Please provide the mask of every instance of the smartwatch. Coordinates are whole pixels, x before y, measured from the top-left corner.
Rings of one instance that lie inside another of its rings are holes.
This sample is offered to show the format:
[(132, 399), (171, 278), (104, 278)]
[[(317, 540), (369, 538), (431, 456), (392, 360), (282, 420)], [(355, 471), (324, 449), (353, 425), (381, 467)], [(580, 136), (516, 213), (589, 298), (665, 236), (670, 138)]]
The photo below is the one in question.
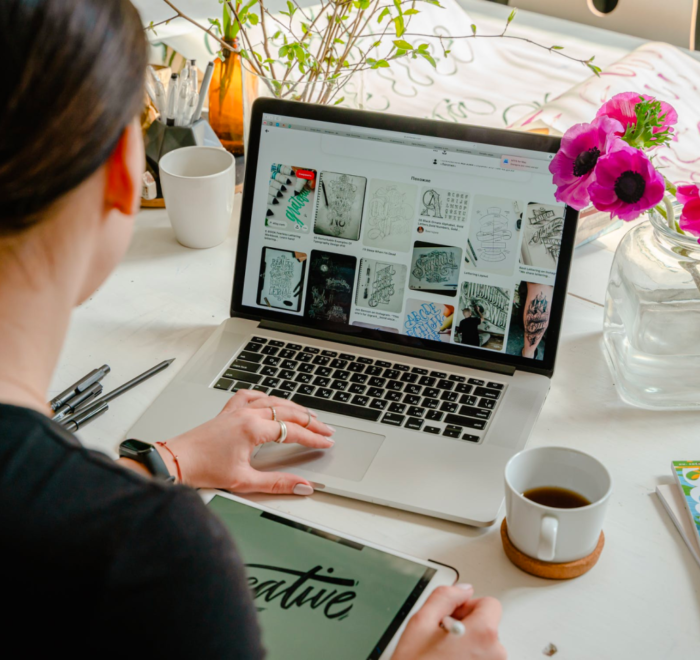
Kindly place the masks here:
[(153, 445), (136, 439), (127, 439), (120, 444), (119, 449), (119, 457), (128, 458), (144, 465), (154, 478), (171, 483), (175, 482), (175, 476), (170, 475), (166, 465), (159, 453)]

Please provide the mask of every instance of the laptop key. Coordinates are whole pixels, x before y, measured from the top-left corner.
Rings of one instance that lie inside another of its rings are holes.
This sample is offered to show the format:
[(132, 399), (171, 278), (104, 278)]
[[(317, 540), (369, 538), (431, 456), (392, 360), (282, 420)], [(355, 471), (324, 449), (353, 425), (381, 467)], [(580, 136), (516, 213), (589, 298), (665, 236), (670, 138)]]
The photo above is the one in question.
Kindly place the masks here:
[(285, 343), (285, 342), (277, 340), (270, 340), (268, 343), (269, 346), (278, 347), (284, 347)]
[(279, 389), (273, 389), (269, 394), (269, 396), (273, 396), (284, 399), (288, 399), (292, 396), (292, 392)]
[(320, 387), (328, 387), (330, 383), (330, 378), (316, 376), (313, 381), (313, 385)]
[(455, 391), (460, 392), (458, 393), (468, 394), (472, 392), (473, 386), (463, 383), (461, 383), (456, 386)]
[(263, 358), (262, 354), (243, 350), (236, 358), (236, 360), (242, 360), (254, 363), (258, 363), (262, 362)]
[(395, 402), (394, 402), (389, 405), (388, 411), (391, 413), (403, 413), (406, 409), (406, 405), (401, 403)]
[(251, 388), (255, 391), (262, 391), (260, 392), (266, 393), (268, 392), (270, 388), (260, 385), (255, 385)]
[[(496, 405), (496, 401), (491, 399), (481, 398), (478, 403), (479, 407), (489, 409), (494, 409)], [(476, 405), (476, 403), (473, 403), (469, 405)], [(477, 398), (471, 397), (475, 400)]]
[(401, 426), (405, 418), (404, 415), (388, 412), (384, 416), (381, 421), (383, 423), (395, 426)]
[(363, 406), (367, 406), (370, 400), (368, 396), (355, 395), (352, 400), (352, 403), (356, 405)]
[(332, 368), (337, 369), (345, 369), (347, 365), (348, 361), (337, 358), (332, 360), (329, 366)]
[(330, 362), (330, 358), (326, 356), (321, 355), (317, 355), (313, 358), (312, 363), (314, 364), (322, 366), (326, 366)]
[(440, 410), (447, 412), (452, 413), (456, 412), (458, 408), (458, 404), (453, 402), (443, 402), (440, 406)]
[(291, 380), (295, 377), (295, 372), (292, 370), (283, 369), (279, 372), (278, 376), (283, 379), (286, 380)]
[(299, 353), (296, 355), (296, 359), (298, 362), (305, 363), (310, 363), (313, 359), (313, 355), (309, 353)]
[(449, 413), (445, 416), (445, 422), (449, 424), (458, 424), (463, 427), (480, 430), (484, 429), (486, 425), (486, 421)]
[(419, 385), (424, 386), (431, 387), (435, 384), (436, 380), (435, 378), (428, 376), (423, 376), (419, 379), (418, 383)]
[(236, 380), (240, 380), (245, 382), (249, 382), (255, 384), (259, 383), (263, 378), (261, 375), (244, 372), (245, 371), (231, 369), (227, 371), (228, 377)]
[(439, 427), (431, 426), (426, 426), (423, 430), (424, 432), (434, 434), (438, 434), (440, 433), (440, 429)]
[(443, 390), (452, 390), (454, 387), (454, 383), (446, 379), (439, 379), (436, 385), (436, 388)]
[(338, 359), (349, 361), (353, 361), (355, 358), (355, 356), (351, 354), (345, 353), (340, 353), (338, 357), (340, 358)]
[(418, 418), (423, 417), (425, 411), (421, 408), (414, 406), (410, 406), (407, 411), (407, 413), (410, 417), (414, 417)]
[(277, 366), (278, 366), (280, 362), (280, 358), (271, 356), (267, 356), (263, 361), (263, 365), (272, 366), (276, 367)]
[(278, 356), (284, 359), (290, 359), (294, 357), (296, 355), (297, 351), (292, 350), (288, 348), (284, 348), (286, 349), (281, 350)]
[(470, 378), (467, 382), (472, 385), (478, 386), (482, 386), (486, 384), (484, 381), (480, 379)]
[(409, 371), (409, 367), (408, 366), (403, 364), (398, 363), (393, 365), (393, 369), (403, 372), (405, 371)]
[(441, 412), (437, 410), (427, 410), (425, 416), (425, 418), (432, 421), (441, 421), (445, 413)]
[(333, 390), (331, 390), (327, 388), (319, 388), (316, 392), (315, 396), (324, 399), (329, 399), (333, 394)]
[(357, 373), (364, 371), (365, 367), (364, 365), (358, 362), (351, 362), (347, 367), (350, 372)]
[(429, 376), (439, 379), (443, 379), (447, 378), (447, 374), (444, 372), (435, 371), (431, 371)]
[(374, 398), (371, 402), (369, 406), (370, 408), (379, 410), (383, 410), (387, 407), (388, 403), (388, 402), (381, 399)]
[(382, 388), (372, 387), (367, 390), (367, 395), (374, 398), (380, 398), (384, 395), (384, 390)]
[(469, 406), (461, 406), (459, 410), (459, 414), (480, 419), (488, 420), (491, 415), (491, 411)]
[(274, 376), (277, 374), (278, 370), (277, 368), (268, 366), (263, 366), (259, 373), (264, 376)]
[(365, 370), (364, 374), (365, 373), (369, 376), (377, 376), (381, 374), (383, 370), (381, 367), (375, 366), (368, 366)]
[(263, 344), (251, 341), (245, 346), (244, 350), (246, 351), (255, 352), (259, 352), (263, 346)]
[(448, 376), (449, 380), (453, 381), (457, 383), (464, 383), (467, 379), (463, 376), (458, 375), (454, 374), (451, 374)]
[(297, 373), (296, 377), (294, 378), (295, 382), (299, 383), (306, 384), (310, 383), (313, 378), (313, 376), (309, 374), (301, 373)]
[(315, 374), (319, 376), (326, 377), (330, 377), (334, 370), (329, 367), (316, 367), (316, 371)]
[(435, 388), (427, 388), (423, 391), (423, 395), (430, 398), (437, 399), (440, 395), (441, 391)]
[(424, 420), (413, 417), (409, 417), (409, 418), (403, 427), (414, 430), (420, 430), (424, 422)]
[(346, 381), (348, 380), (350, 376), (350, 372), (344, 370), (338, 369), (336, 369), (333, 374), (333, 378)]
[(265, 338), (254, 336), (253, 336), (251, 340), (256, 343), (263, 344), (267, 343), (267, 339)]
[(245, 362), (241, 360), (235, 360), (230, 366), (231, 369), (237, 369), (243, 371), (251, 373), (257, 373), (261, 370), (261, 365), (256, 364), (249, 362)]
[(445, 436), (453, 438), (460, 438), (461, 433), (461, 429), (450, 429), (449, 427), (444, 429), (443, 434)]
[(297, 371), (303, 373), (313, 373), (315, 366), (311, 364), (299, 364), (297, 368)]
[(472, 395), (462, 395), (460, 398), (459, 402), (462, 404), (471, 406), (475, 406), (478, 398)]
[(372, 359), (365, 357), (357, 357), (357, 362), (365, 365), (369, 365), (373, 364), (373, 359)]
[(402, 393), (400, 392), (388, 390), (389, 391), (386, 391), (383, 398), (388, 401), (400, 401), (402, 397)]
[(353, 394), (363, 394), (365, 390), (366, 389), (364, 385), (362, 385), (355, 383), (351, 383), (347, 391)]
[(486, 386), (490, 388), (495, 389), (501, 390), (504, 388), (504, 384), (495, 382), (488, 382)]
[(440, 402), (436, 399), (424, 397), (421, 404), (424, 408), (429, 409), (434, 409), (438, 407), (439, 403)]
[(415, 406), (419, 405), (421, 398), (421, 397), (416, 395), (410, 394), (406, 394), (403, 399), (403, 403), (405, 403), (409, 405)]
[(286, 359), (281, 362), (280, 367), (282, 369), (286, 369), (294, 371), (297, 368), (298, 364), (296, 361)]
[(406, 394), (418, 395), (420, 394), (422, 389), (421, 386), (414, 384), (407, 384), (404, 388), (404, 392), (408, 393)]
[(377, 377), (373, 377), (368, 380), (368, 385), (372, 387), (384, 387), (386, 382), (385, 379)]
[(310, 385), (302, 385), (296, 390), (300, 393), (307, 395), (312, 395), (315, 389), (316, 388)]
[(352, 395), (351, 396), (348, 392), (344, 392), (341, 391), (334, 393), (333, 400), (344, 402), (348, 402), (350, 399)]
[(428, 374), (428, 370), (423, 368), (415, 367), (411, 368), (411, 372), (420, 375), (426, 375)]
[(310, 397), (296, 392), (292, 397), (292, 401), (308, 408), (316, 409), (321, 411), (339, 414), (363, 419), (371, 421), (377, 421), (381, 415), (380, 411), (371, 408), (353, 405), (325, 398), (319, 399), (315, 397)]
[(302, 346), (298, 344), (292, 343), (287, 343), (286, 346), (287, 349), (295, 351), (299, 351), (302, 350)]
[(350, 378), (350, 382), (355, 383), (363, 384), (367, 381), (368, 377), (364, 374), (360, 374), (354, 373)]
[(344, 381), (337, 380), (333, 380), (330, 386), (330, 388), (334, 390), (343, 391), (347, 389), (348, 383)]
[(267, 377), (262, 381), (262, 385), (268, 387), (276, 388), (279, 384), (281, 379), (277, 378)]
[(457, 400), (459, 396), (459, 394), (453, 391), (444, 391), (441, 396), (440, 399), (444, 401), (449, 401), (453, 402)]
[(229, 390), (234, 382), (233, 380), (225, 378), (220, 378), (214, 386), (215, 389), (225, 390)]
[(479, 437), (479, 436), (466, 433), (462, 435), (462, 440), (467, 440), (471, 442), (478, 442), (480, 438)]
[(319, 349), (314, 347), (307, 346), (303, 348), (303, 352), (312, 354), (317, 355), (320, 351)]
[(382, 374), (382, 377), (389, 379), (395, 379), (399, 377), (400, 373), (398, 370), (394, 369), (385, 369)]
[(388, 389), (394, 391), (402, 391), (404, 386), (400, 381), (393, 380), (388, 382), (385, 386), (387, 390)]
[(408, 372), (404, 372), (401, 376), (401, 381), (405, 383), (415, 383), (418, 379), (418, 375), (413, 373)]
[(253, 385), (249, 383), (241, 382), (243, 381), (236, 381), (231, 391), (233, 392), (237, 392), (239, 390), (248, 389), (252, 389)]
[(499, 398), (502, 392), (498, 390), (491, 389), (482, 387), (475, 387), (474, 394), (482, 397), (495, 400)]
[(389, 368), (391, 367), (391, 363), (387, 361), (381, 360), (376, 360), (375, 363), (376, 367)]
[(279, 348), (276, 347), (271, 345), (266, 345), (261, 351), (262, 354), (274, 356), (275, 355), (279, 352)]
[(336, 351), (328, 350), (322, 350), (321, 353), (322, 356), (327, 356), (325, 357), (333, 358), (337, 357), (338, 353)]

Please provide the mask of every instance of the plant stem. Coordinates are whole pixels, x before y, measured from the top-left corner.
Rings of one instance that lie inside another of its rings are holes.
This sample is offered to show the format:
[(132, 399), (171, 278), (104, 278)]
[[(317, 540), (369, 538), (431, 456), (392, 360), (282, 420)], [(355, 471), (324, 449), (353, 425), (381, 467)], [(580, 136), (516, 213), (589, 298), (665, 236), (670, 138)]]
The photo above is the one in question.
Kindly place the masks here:
[(668, 195), (664, 195), (663, 200), (666, 210), (666, 218), (669, 228), (673, 231), (677, 232), (678, 228), (676, 227), (675, 214), (672, 204)]
[(219, 37), (213, 33), (211, 27), (208, 29), (182, 12), (169, 0), (162, 0), (176, 12), (178, 17), (180, 17), (194, 25), (209, 35), (225, 48), (231, 51), (235, 51), (232, 47)]

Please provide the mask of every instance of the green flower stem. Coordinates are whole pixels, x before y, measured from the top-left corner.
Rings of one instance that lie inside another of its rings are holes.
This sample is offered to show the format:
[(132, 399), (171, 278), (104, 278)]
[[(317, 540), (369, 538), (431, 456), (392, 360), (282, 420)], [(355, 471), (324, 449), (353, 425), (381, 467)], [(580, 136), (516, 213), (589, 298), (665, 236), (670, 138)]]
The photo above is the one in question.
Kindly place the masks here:
[(668, 195), (664, 195), (663, 200), (666, 210), (665, 216), (670, 229), (673, 231), (680, 232), (679, 228), (676, 226), (675, 215), (671, 201)]

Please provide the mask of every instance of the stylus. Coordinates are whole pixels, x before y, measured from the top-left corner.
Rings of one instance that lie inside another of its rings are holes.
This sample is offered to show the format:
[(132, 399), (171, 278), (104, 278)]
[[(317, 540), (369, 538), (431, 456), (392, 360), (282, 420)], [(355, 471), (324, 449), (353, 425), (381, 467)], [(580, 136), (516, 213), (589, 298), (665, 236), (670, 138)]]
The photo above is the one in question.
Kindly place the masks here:
[(192, 121), (196, 121), (200, 119), (204, 102), (207, 95), (212, 76), (214, 66), (213, 62), (209, 62), (205, 71), (202, 83), (200, 89), (198, 102), (193, 114)]
[(442, 620), (440, 624), (443, 629), (448, 633), (453, 634), (457, 636), (462, 636), (465, 632), (465, 628), (462, 622), (455, 619), (449, 616), (445, 616)]
[(100, 381), (103, 377), (109, 373), (110, 369), (109, 365), (103, 365), (102, 367), (93, 370), (50, 401), (49, 404), (53, 411), (56, 411), (70, 401), (75, 397), (86, 390), (95, 383)]

